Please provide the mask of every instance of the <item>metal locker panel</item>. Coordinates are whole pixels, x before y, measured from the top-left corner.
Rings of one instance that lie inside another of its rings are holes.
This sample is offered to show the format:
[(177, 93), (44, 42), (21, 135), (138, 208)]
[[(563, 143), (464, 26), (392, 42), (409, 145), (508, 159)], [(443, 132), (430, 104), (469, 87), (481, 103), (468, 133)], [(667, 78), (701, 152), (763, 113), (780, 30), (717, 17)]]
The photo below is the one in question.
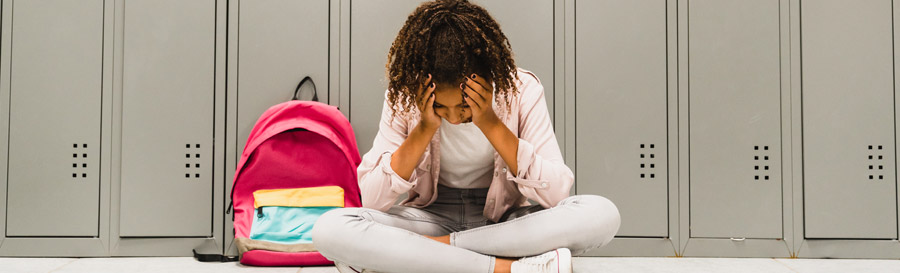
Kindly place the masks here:
[(509, 39), (516, 65), (522, 68), (533, 72), (539, 78), (544, 89), (546, 101), (552, 121), (554, 109), (554, 1), (550, 0), (476, 0), (472, 2), (484, 7), (499, 24), (503, 32)]
[(364, 154), (370, 150), (378, 129), (384, 98), (384, 93), (387, 87), (386, 70), (387, 55), (391, 45), (400, 29), (408, 16), (421, 1), (415, 0), (369, 0), (365, 1), (351, 1), (350, 40), (350, 104), (349, 119), (354, 130), (360, 154)]
[(868, 238), (897, 239), (894, 112), (894, 87), (892, 1), (849, 1), (821, 0), (801, 2), (801, 29), (803, 97), (802, 106), (803, 113), (805, 238)]
[(690, 236), (712, 238), (782, 238), (782, 201), (780, 113), (780, 52), (779, 1), (708, 0), (704, 1), (692, 0), (688, 7), (689, 35), (689, 106)]
[(99, 205), (99, 157), (100, 153), (103, 17), (103, 0), (88, 1), (17, 1), (13, 3), (11, 54), (10, 87), (9, 147), (6, 236), (75, 236), (98, 237)]
[(579, 1), (576, 13), (576, 90), (576, 117), (576, 129), (578, 194), (595, 194), (607, 197), (618, 206), (622, 219), (618, 236), (634, 236), (663, 237), (668, 235), (667, 135), (666, 1), (605, 0), (601, 1)]
[[(350, 73), (351, 98), (350, 107), (350, 120), (355, 132), (360, 153), (364, 154), (370, 150), (378, 129), (387, 82), (385, 75), (385, 67), (388, 51), (397, 34), (409, 15), (421, 1), (415, 0), (368, 0), (351, 2), (351, 18)], [(525, 69), (533, 71), (540, 79), (544, 87), (549, 111), (553, 114), (553, 0), (531, 0), (525, 1), (503, 0), (492, 1), (473, 1), (485, 8), (500, 24), (511, 43), (516, 64)]]
[(163, 0), (129, 0), (125, 4), (123, 81), (120, 237), (210, 236), (212, 228), (212, 156), (214, 104), (215, 0), (197, 1)]
[[(329, 43), (328, 36), (329, 4), (328, 0), (306, 1), (283, 0), (271, 1), (240, 1), (238, 43), (238, 87), (237, 91), (238, 117), (238, 153), (242, 152), (251, 130), (262, 113), (271, 106), (290, 100), (297, 85), (305, 76), (311, 76), (316, 86), (319, 100), (326, 104), (329, 97), (328, 74), (328, 61)], [(301, 99), (311, 99), (311, 94), (305, 88), (301, 94)]]

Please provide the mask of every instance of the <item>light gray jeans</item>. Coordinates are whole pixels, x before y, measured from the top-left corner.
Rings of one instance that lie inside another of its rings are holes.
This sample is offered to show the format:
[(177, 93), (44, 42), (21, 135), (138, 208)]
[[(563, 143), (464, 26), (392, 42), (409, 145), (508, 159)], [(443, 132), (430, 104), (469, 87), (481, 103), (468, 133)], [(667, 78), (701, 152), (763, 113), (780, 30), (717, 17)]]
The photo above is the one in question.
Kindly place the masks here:
[[(544, 209), (539, 205), (516, 208), (507, 212), (498, 224), (485, 218), (482, 213), (488, 189), (456, 189), (439, 185), (438, 196), (434, 203), (424, 209), (395, 205), (387, 213), (367, 208), (342, 208), (329, 211), (319, 218), (312, 231), (312, 239), (318, 251), (332, 261), (379, 272), (479, 272), (493, 272), (495, 257), (522, 257), (536, 255), (559, 248), (569, 248), (576, 255), (605, 245), (612, 240), (620, 225), (620, 215), (615, 205), (604, 197), (593, 195), (581, 195), (571, 196), (563, 200), (555, 207)], [(443, 244), (420, 235), (441, 236), (450, 234), (451, 245)]]

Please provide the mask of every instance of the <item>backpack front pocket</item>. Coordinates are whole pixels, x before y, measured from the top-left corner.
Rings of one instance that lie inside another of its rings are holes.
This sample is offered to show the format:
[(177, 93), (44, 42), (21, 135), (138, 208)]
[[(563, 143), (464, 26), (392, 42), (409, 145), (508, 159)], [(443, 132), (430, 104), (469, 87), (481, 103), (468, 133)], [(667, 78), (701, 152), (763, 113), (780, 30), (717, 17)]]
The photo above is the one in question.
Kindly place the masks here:
[(310, 233), (316, 220), (327, 211), (337, 208), (344, 207), (344, 192), (342, 188), (337, 186), (324, 186), (322, 187), (264, 190), (258, 190), (253, 193), (255, 211), (251, 228), (250, 239), (259, 240), (283, 244), (307, 244), (312, 242)]

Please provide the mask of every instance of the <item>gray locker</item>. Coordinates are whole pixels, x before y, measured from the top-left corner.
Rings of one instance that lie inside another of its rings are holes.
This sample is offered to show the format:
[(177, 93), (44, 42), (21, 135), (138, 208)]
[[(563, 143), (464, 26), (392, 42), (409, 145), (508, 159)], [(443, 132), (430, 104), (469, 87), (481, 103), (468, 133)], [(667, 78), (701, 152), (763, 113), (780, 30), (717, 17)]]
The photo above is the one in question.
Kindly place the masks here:
[(891, 1), (851, 1), (821, 0), (802, 2), (801, 13), (802, 78), (803, 86), (803, 139), (805, 230), (805, 238), (870, 238), (897, 239), (895, 136), (894, 104), (893, 23)]
[(782, 238), (781, 118), (779, 1), (706, 0), (702, 1), (695, 0), (688, 3), (689, 121), (690, 236), (710, 238)]
[(545, 90), (545, 97), (552, 120), (554, 111), (554, 12), (554, 0), (475, 0), (474, 2), (485, 8), (500, 25), (502, 30), (509, 40), (517, 66), (535, 73), (540, 80)]
[[(239, 1), (238, 62), (238, 101), (238, 154), (242, 152), (249, 134), (257, 120), (264, 111), (273, 105), (290, 100), (297, 84), (306, 76), (310, 76), (316, 85), (320, 102), (327, 103), (329, 96), (328, 90), (329, 14), (329, 4), (328, 0), (307, 1), (280, 0), (276, 1)], [(311, 99), (311, 94), (304, 88), (301, 93), (301, 99)]]
[[(407, 17), (421, 1), (415, 0), (372, 0), (351, 2), (350, 86), (350, 120), (355, 132), (360, 153), (364, 154), (369, 151), (378, 129), (387, 82), (385, 75), (385, 67), (388, 51), (398, 32), (403, 25)], [(511, 43), (516, 64), (525, 69), (533, 71), (541, 80), (545, 90), (549, 111), (553, 113), (553, 12), (553, 0), (494, 0), (492, 1), (473, 1), (483, 5), (500, 24)]]
[(9, 147), (6, 236), (67, 236), (90, 237), (98, 236), (99, 198), (99, 149), (101, 125), (101, 100), (103, 20), (103, 0), (87, 1), (18, 1), (13, 3), (11, 54), (11, 65), (10, 88)]
[(215, 0), (195, 1), (165, 0), (130, 0), (125, 4), (124, 25), (125, 30), (123, 81), (120, 237), (210, 236), (212, 231), (213, 149), (215, 21)]
[(668, 235), (667, 134), (666, 1), (605, 0), (601, 1), (579, 1), (576, 13), (576, 111), (576, 136), (577, 194), (595, 194), (607, 197), (618, 206), (622, 219), (618, 236), (664, 237)]

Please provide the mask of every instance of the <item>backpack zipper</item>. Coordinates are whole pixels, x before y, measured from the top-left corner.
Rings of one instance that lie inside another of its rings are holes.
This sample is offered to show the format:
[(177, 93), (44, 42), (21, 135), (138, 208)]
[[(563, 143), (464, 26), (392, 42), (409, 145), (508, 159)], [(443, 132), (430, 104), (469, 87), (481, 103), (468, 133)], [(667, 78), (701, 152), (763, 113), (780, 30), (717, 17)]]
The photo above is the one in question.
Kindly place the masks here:
[(264, 217), (263, 212), (263, 207), (259, 207), (258, 209), (257, 207), (257, 216), (258, 218), (262, 218)]

